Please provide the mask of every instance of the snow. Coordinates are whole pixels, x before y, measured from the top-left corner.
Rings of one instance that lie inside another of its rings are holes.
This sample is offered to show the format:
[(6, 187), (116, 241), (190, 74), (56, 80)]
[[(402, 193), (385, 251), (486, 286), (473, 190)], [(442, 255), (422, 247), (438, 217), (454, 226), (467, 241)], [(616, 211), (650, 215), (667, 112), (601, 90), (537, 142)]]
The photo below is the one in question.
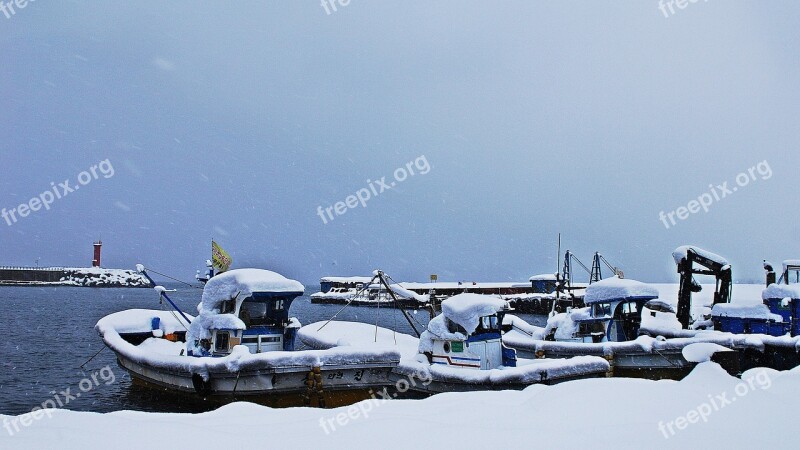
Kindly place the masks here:
[(475, 282), (471, 281), (455, 282), (438, 281), (436, 282), (428, 282), (424, 283), (416, 282), (401, 282), (402, 286), (410, 290), (420, 290), (427, 291), (432, 289), (443, 290), (494, 290), (514, 288), (523, 288), (530, 289), (532, 285), (528, 282)]
[(431, 352), (433, 348), (433, 343), (434, 339), (445, 340), (464, 340), (468, 337), (459, 332), (452, 333), (448, 330), (444, 315), (441, 314), (430, 320), (425, 331), (422, 332), (420, 337), (419, 350), (420, 353)]
[[(131, 309), (122, 311), (106, 316), (98, 321), (96, 328), (101, 333), (112, 331), (123, 334), (130, 333), (144, 333), (152, 331), (152, 319), (157, 316), (160, 320), (160, 330), (167, 335), (179, 331), (185, 331), (188, 326), (178, 314), (173, 315), (170, 311), (165, 311), (138, 309)], [(187, 315), (190, 320), (194, 320), (194, 317)]]
[[(476, 448), (478, 436), (483, 436), (496, 448), (519, 448), (522, 443), (535, 443), (536, 447), (567, 449), (604, 448), (635, 449), (648, 448), (785, 448), (791, 445), (790, 433), (797, 423), (791, 405), (800, 404), (800, 370), (781, 372), (766, 369), (751, 369), (739, 379), (731, 376), (713, 362), (700, 364), (681, 382), (617, 378), (580, 380), (553, 386), (535, 385), (521, 391), (491, 391), (443, 394), (423, 400), (368, 400), (354, 406), (325, 410), (310, 408), (275, 409), (244, 402), (233, 403), (210, 412), (199, 414), (172, 414), (123, 411), (105, 414), (57, 410), (23, 428), (14, 437), (4, 431), (0, 435), (0, 448), (13, 450), (55, 448), (103, 448), (115, 443), (118, 448), (143, 448), (179, 446), (185, 448), (229, 448), (232, 441), (240, 448), (262, 448), (268, 435), (270, 448), (351, 448), (389, 440), (389, 448), (418, 448), (421, 441), (428, 448)], [(721, 407), (692, 422), (684, 422), (680, 430), (675, 426), (676, 418), (684, 418), (720, 394), (736, 401)]]
[(319, 321), (303, 327), (298, 331), (298, 337), (302, 343), (313, 349), (326, 349), (343, 346), (355, 346), (360, 347), (379, 346), (395, 348), (403, 358), (409, 358), (414, 359), (418, 353), (419, 339), (403, 333), (395, 332), (389, 329), (371, 324), (343, 321)]
[(800, 284), (789, 284), (791, 285), (773, 283), (762, 291), (762, 300), (791, 298), (792, 299), (800, 299)]
[[(124, 323), (115, 313), (100, 320), (96, 328), (101, 335), (105, 344), (115, 352), (125, 356), (135, 362), (158, 370), (197, 374), (207, 378), (210, 373), (234, 373), (242, 371), (274, 369), (289, 366), (303, 366), (308, 367), (330, 365), (340, 365), (370, 363), (389, 364), (400, 361), (400, 354), (397, 349), (382, 347), (361, 347), (351, 346), (320, 350), (294, 351), (290, 352), (276, 351), (252, 354), (246, 346), (241, 345), (234, 347), (230, 355), (223, 357), (196, 357), (175, 355), (173, 347), (166, 344), (154, 344), (145, 340), (144, 345), (135, 346), (124, 340), (114, 326), (120, 322)], [(135, 309), (136, 313), (128, 314), (129, 318), (141, 319), (146, 316)], [(146, 311), (151, 314), (166, 312), (160, 311)], [(155, 351), (153, 345), (159, 345)]]
[(345, 283), (349, 284), (364, 283), (364, 284), (369, 283), (372, 279), (372, 277), (355, 276), (347, 277), (329, 276), (320, 278), (321, 283), (327, 282), (334, 283)]
[(584, 375), (588, 373), (601, 374), (607, 372), (610, 367), (608, 361), (602, 358), (591, 356), (579, 356), (567, 359), (539, 359), (535, 360), (519, 359), (516, 367), (502, 367), (497, 369), (481, 370), (472, 370), (437, 364), (431, 365), (426, 362), (402, 360), (395, 371), (403, 375), (433, 380), (437, 382), (448, 382), (462, 384), (492, 385), (513, 384), (527, 384), (539, 382), (543, 380)]
[(762, 304), (752, 305), (747, 305), (727, 304), (723, 303), (714, 305), (712, 309), (712, 316), (723, 317), (745, 318), (769, 320), (772, 320), (780, 322), (783, 320), (781, 316), (777, 314), (773, 314), (766, 305)]
[(530, 276), (529, 281), (557, 281), (557, 277), (556, 274), (540, 274), (538, 275)]
[(587, 304), (625, 299), (653, 299), (659, 297), (659, 291), (654, 286), (630, 279), (620, 279), (617, 275), (594, 283), (587, 287), (583, 302)]
[(783, 271), (786, 272), (790, 265), (791, 266), (800, 267), (800, 259), (789, 259), (783, 261)]
[(240, 301), (252, 295), (253, 292), (293, 292), (304, 293), (304, 286), (297, 281), (288, 279), (277, 273), (261, 269), (235, 269), (216, 276), (210, 279), (204, 287), (200, 313), (217, 310), (222, 302), (236, 298)]
[(689, 249), (695, 253), (705, 258), (713, 261), (723, 266), (729, 265), (729, 262), (724, 257), (698, 247), (688, 245), (679, 247), (673, 251), (673, 257), (676, 265), (680, 263), (682, 260), (687, 258)]
[(46, 284), (56, 284), (70, 286), (97, 287), (150, 287), (150, 281), (142, 274), (132, 270), (118, 269), (109, 269), (97, 267), (90, 267), (88, 268), (63, 268), (64, 275), (59, 282)]
[(695, 343), (687, 346), (682, 349), (682, 356), (688, 361), (698, 363), (710, 361), (713, 355), (718, 352), (725, 352), (734, 351), (720, 345), (712, 343)]
[(470, 334), (474, 332), (478, 325), (480, 317), (491, 315), (508, 308), (508, 303), (504, 300), (498, 297), (494, 296), (466, 293), (462, 293), (449, 298), (442, 302), (442, 311), (444, 316), (461, 326)]
[(670, 337), (681, 335), (682, 325), (678, 320), (674, 312), (659, 311), (655, 311), (645, 307), (643, 310), (641, 319), (640, 330), (649, 334), (658, 336), (659, 335)]
[(511, 333), (520, 333), (532, 339), (543, 339), (545, 335), (545, 328), (535, 326), (530, 324), (524, 320), (512, 314), (505, 314), (503, 320), (503, 325), (511, 325), (512, 329), (505, 334), (507, 335)]
[(172, 342), (164, 339), (156, 338), (149, 338), (137, 346), (141, 349), (148, 352), (164, 355), (180, 356), (185, 350), (185, 345), (181, 342)]
[(413, 299), (419, 302), (424, 303), (428, 301), (428, 295), (421, 295), (414, 292), (405, 288), (399, 284), (391, 284), (389, 286), (394, 293), (408, 299)]
[(201, 351), (199, 346), (194, 345), (195, 340), (207, 339), (211, 339), (211, 330), (243, 330), (247, 328), (242, 320), (232, 314), (211, 314), (201, 313), (196, 319), (192, 321), (187, 334), (187, 347), (198, 353)]

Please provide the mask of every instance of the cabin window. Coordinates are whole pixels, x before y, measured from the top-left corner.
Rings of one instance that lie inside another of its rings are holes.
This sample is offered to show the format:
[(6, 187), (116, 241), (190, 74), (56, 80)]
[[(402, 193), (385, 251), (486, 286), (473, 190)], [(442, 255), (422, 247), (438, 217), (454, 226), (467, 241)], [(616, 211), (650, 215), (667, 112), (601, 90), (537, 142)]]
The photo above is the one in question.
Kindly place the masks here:
[(284, 300), (276, 300), (274, 303), (274, 310), (276, 311), (280, 311), (284, 309)]
[(232, 300), (223, 301), (220, 307), (220, 314), (226, 314), (233, 313), (235, 309), (235, 299), (230, 299)]
[(227, 352), (229, 349), (229, 332), (217, 332), (215, 340), (215, 351), (222, 352)]
[(455, 333), (459, 332), (465, 335), (467, 335), (468, 334), (464, 328), (449, 319), (446, 319), (447, 328), (449, 333)]
[(592, 313), (594, 317), (598, 317), (611, 316), (611, 308), (609, 303), (597, 303), (593, 305)]
[(636, 303), (634, 302), (630, 302), (623, 304), (623, 314), (634, 314), (638, 313), (638, 308)]
[(263, 302), (258, 302), (246, 301), (242, 303), (239, 315), (240, 319), (249, 327), (253, 325), (259, 325), (265, 323), (267, 316), (267, 304)]
[(605, 334), (605, 329), (602, 322), (598, 321), (593, 321), (589, 322), (579, 322), (578, 336), (587, 336), (595, 334)]

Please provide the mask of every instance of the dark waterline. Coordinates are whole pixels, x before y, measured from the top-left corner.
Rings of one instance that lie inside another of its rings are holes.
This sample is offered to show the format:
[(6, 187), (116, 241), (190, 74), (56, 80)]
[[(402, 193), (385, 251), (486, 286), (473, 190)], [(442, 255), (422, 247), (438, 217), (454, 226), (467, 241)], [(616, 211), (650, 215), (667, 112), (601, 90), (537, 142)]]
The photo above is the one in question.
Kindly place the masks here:
[[(174, 396), (133, 385), (129, 375), (117, 365), (113, 352), (107, 349), (94, 329), (96, 322), (105, 315), (128, 309), (159, 309), (158, 295), (151, 289), (102, 289), (63, 287), (0, 287), (0, 305), (4, 311), (0, 320), (5, 337), (0, 345), (0, 414), (16, 415), (25, 413), (49, 400), (64, 402), (66, 394), (79, 397), (71, 398), (64, 408), (81, 411), (108, 412), (120, 410), (135, 410), (155, 412), (198, 412), (214, 409), (217, 405), (183, 396)], [(336, 319), (375, 324), (413, 335), (413, 331), (399, 311), (387, 308), (347, 307)], [(329, 319), (340, 309), (341, 305), (313, 305), (308, 294), (296, 299), (290, 309), (290, 315), (298, 318), (303, 325)], [(179, 285), (165, 286), (179, 290), (169, 295), (177, 305), (189, 314), (195, 313), (202, 294), (201, 290)], [(412, 314), (420, 329), (426, 325), (429, 317), (425, 310)], [(319, 286), (306, 286), (306, 293), (316, 292)], [(113, 382), (108, 370), (100, 372), (107, 365), (113, 372)], [(96, 354), (84, 368), (79, 367)]]

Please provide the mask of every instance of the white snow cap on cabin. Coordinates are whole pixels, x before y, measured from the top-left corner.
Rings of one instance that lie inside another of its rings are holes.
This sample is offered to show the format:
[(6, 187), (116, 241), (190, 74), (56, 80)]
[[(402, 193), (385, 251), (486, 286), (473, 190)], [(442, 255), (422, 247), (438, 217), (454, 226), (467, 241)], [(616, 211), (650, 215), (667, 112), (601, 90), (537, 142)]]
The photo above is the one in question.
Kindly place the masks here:
[(538, 275), (534, 275), (529, 278), (529, 281), (557, 281), (557, 275), (555, 274), (540, 274)]
[(474, 332), (478, 325), (480, 317), (488, 316), (507, 309), (508, 303), (504, 300), (496, 296), (484, 295), (469, 293), (462, 293), (449, 298), (442, 302), (442, 312), (445, 317), (461, 326), (470, 334)]
[(277, 273), (261, 269), (234, 269), (211, 278), (207, 283), (203, 292), (200, 312), (217, 310), (222, 302), (236, 298), (238, 302), (250, 296), (255, 292), (298, 292), (302, 294), (304, 290), (303, 285), (297, 281), (288, 279)]
[(682, 260), (687, 258), (689, 249), (695, 253), (705, 258), (713, 261), (723, 266), (730, 264), (724, 257), (714, 253), (695, 246), (687, 245), (679, 247), (673, 251), (673, 257), (676, 264), (680, 264)]
[(800, 284), (791, 284), (791, 285), (772, 283), (767, 288), (762, 291), (762, 300), (791, 298), (792, 299), (800, 299)]
[(584, 299), (586, 304), (625, 299), (640, 299), (638, 298), (654, 299), (659, 297), (659, 290), (652, 286), (632, 279), (620, 279), (617, 275), (594, 283), (587, 287)]
[(800, 259), (791, 259), (787, 260), (783, 260), (783, 270), (785, 273), (789, 266), (791, 266), (800, 267)]
[(528, 278), (528, 281), (558, 281), (558, 278), (556, 274), (552, 273), (542, 273), (542, 274), (532, 276), (532, 277)]
[(721, 303), (713, 306), (712, 311), (712, 316), (719, 317), (748, 318), (755, 319), (772, 320), (780, 322), (784, 319), (779, 314), (773, 314), (767, 306), (763, 304), (747, 305), (743, 305), (727, 303)]

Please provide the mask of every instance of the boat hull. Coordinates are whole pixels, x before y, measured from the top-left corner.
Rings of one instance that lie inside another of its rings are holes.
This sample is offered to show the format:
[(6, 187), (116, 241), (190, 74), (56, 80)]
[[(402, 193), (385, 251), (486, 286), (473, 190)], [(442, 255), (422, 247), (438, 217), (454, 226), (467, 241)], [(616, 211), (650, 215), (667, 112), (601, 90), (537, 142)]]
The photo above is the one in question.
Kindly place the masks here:
[(118, 365), (130, 374), (135, 383), (142, 386), (169, 391), (175, 393), (220, 400), (231, 399), (245, 399), (276, 407), (305, 405), (335, 407), (354, 403), (364, 399), (370, 398), (370, 394), (392, 384), (390, 377), (391, 367), (379, 364), (365, 364), (342, 366), (325, 366), (319, 369), (319, 378), (323, 382), (310, 389), (308, 385), (309, 376), (314, 376), (312, 367), (304, 367), (268, 368), (238, 372), (210, 372), (206, 380), (196, 374), (175, 371), (143, 364), (117, 352)]
[[(258, 396), (271, 394), (304, 393), (308, 390), (306, 385), (309, 375), (313, 371), (313, 367), (304, 367), (268, 368), (238, 372), (210, 372), (200, 388), (197, 382), (199, 375), (186, 372), (179, 372), (143, 364), (117, 353), (117, 361), (133, 378), (145, 384), (184, 393), (195, 394), (231, 396), (242, 397), (252, 395)], [(351, 366), (325, 366), (319, 370), (322, 381), (321, 387), (324, 392), (359, 390), (367, 391), (389, 385), (391, 368), (380, 364), (359, 364)]]

